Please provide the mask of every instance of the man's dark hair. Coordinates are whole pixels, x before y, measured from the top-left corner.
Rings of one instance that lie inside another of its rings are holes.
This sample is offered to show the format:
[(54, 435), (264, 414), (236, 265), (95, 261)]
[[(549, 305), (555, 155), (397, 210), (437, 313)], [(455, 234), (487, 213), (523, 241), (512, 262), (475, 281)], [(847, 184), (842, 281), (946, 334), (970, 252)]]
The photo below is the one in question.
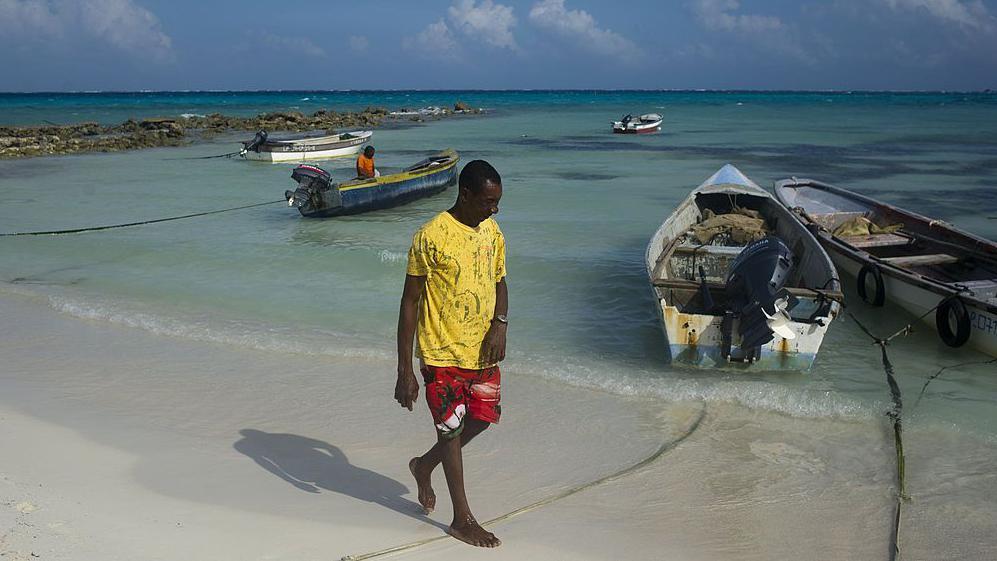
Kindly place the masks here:
[(369, 145), (364, 149), (364, 154), (368, 156), (369, 157), (374, 154), (375, 150), (373, 146)]
[(501, 183), (501, 178), (499, 174), (492, 165), (483, 160), (473, 160), (464, 166), (459, 176), (458, 184), (461, 189), (465, 188), (469, 189), (472, 193), (477, 194), (481, 192), (487, 182)]

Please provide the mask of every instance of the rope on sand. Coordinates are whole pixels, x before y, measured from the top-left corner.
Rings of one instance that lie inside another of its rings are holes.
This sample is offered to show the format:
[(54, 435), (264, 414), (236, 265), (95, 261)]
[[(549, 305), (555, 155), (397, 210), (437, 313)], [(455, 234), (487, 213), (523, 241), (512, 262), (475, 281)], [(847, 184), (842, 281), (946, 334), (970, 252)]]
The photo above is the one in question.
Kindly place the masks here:
[[(888, 337), (882, 338), (876, 336), (857, 319), (854, 315), (849, 312), (849, 316), (853, 319), (863, 332), (871, 338), (875, 344), (879, 346), (881, 351), (881, 358), (891, 394), (892, 405), (887, 415), (893, 422), (897, 468), (897, 478), (899, 491), (895, 510), (894, 523), (891, 534), (890, 561), (894, 561), (900, 554), (900, 527), (902, 520), (902, 503), (910, 498), (906, 493), (905, 470), (905, 458), (903, 450), (902, 433), (902, 416), (903, 404), (901, 391), (895, 377), (893, 365), (889, 359), (886, 348), (889, 343), (895, 338), (902, 335), (906, 336), (912, 332), (914, 324), (933, 313), (946, 302), (964, 291), (959, 292), (942, 299), (937, 305), (920, 316), (913, 322), (909, 323)], [(932, 379), (941, 374), (945, 367), (936, 374), (929, 378), (922, 389), (922, 395)]]
[(282, 199), (281, 200), (271, 201), (223, 209), (171, 217), (129, 223), (60, 230), (42, 231), (22, 232), (0, 233), (0, 237), (21, 236), (61, 235), (128, 227), (178, 220), (233, 211), (273, 204), (287, 202)]
[[(481, 526), (489, 526), (542, 507), (590, 488), (622, 478), (631, 474), (650, 464), (667, 452), (673, 449), (689, 437), (698, 429), (706, 414), (706, 407), (704, 403), (689, 428), (676, 439), (663, 443), (653, 454), (634, 464), (614, 473), (569, 489), (481, 523)], [(412, 549), (449, 538), (449, 535), (440, 535), (372, 552), (355, 555), (345, 555), (340, 561), (362, 561)]]

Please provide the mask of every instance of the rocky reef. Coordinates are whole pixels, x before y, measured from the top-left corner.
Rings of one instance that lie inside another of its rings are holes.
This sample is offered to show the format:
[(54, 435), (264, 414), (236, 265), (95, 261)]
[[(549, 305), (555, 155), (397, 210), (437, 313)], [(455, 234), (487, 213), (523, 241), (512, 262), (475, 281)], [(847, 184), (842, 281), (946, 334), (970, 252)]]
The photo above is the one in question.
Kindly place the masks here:
[(358, 112), (338, 112), (330, 110), (319, 110), (309, 116), (297, 111), (265, 113), (250, 117), (239, 117), (216, 114), (137, 120), (130, 119), (118, 125), (103, 125), (96, 123), (84, 123), (69, 125), (28, 126), (0, 126), (0, 159), (93, 152), (107, 152), (155, 147), (184, 145), (197, 139), (231, 131), (266, 131), (297, 132), (324, 130), (330, 134), (341, 130), (378, 128), (388, 121), (406, 121), (421, 122), (456, 115), (479, 114), (481, 110), (471, 108), (459, 100), (453, 108), (436, 108), (431, 112), (390, 111), (381, 107), (370, 107)]

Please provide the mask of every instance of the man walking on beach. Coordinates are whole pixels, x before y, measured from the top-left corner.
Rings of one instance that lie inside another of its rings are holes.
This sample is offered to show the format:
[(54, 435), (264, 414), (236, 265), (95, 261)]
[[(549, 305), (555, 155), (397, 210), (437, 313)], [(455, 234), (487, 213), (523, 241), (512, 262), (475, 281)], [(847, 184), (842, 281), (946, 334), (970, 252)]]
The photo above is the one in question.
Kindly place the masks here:
[(431, 483), (433, 468), (442, 463), (455, 514), (448, 532), (456, 538), (478, 547), (497, 547), (501, 541), (477, 523), (468, 505), (464, 487), (461, 448), (492, 424), (500, 421), (500, 371), (497, 365), (505, 356), (508, 298), (505, 276), (505, 241), (493, 216), (497, 211), (502, 192), (501, 178), (496, 170), (482, 159), (469, 162), (460, 173), (457, 203), (422, 226), (415, 235), (409, 252), (407, 272), (398, 321), (398, 368), (394, 399), (411, 411), (420, 389), (413, 368), (413, 338), (416, 334), (422, 375), (426, 388), (426, 397), (437, 431), (437, 443), (423, 455), (412, 459), (408, 465), (418, 485), (418, 499), (428, 515), (435, 507), (436, 498)]

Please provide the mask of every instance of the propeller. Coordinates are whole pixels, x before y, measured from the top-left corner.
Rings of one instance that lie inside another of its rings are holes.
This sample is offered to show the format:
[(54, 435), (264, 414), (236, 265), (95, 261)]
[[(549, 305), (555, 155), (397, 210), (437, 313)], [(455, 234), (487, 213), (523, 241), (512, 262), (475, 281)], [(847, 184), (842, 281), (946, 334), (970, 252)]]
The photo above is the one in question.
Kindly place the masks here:
[(762, 306), (762, 311), (766, 318), (766, 323), (773, 333), (787, 340), (792, 340), (796, 338), (796, 334), (789, 325), (791, 318), (787, 311), (788, 305), (788, 298), (779, 298), (774, 301), (774, 313), (770, 315)]

